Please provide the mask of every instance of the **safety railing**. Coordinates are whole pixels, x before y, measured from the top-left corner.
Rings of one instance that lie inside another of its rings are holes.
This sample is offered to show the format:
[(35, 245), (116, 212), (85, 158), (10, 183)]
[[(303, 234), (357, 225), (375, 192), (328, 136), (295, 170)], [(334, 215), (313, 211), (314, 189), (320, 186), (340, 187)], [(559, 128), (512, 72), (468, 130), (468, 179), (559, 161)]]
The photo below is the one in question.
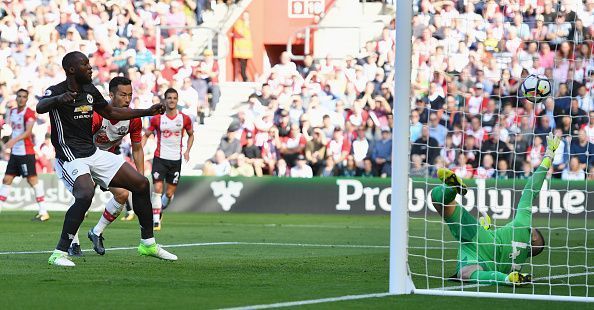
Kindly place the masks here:
[[(328, 26), (310, 25), (294, 32), (289, 38), (287, 44), (287, 50), (292, 60), (303, 60), (305, 57), (305, 55), (311, 55), (311, 42), (313, 34), (313, 30), (344, 29), (351, 29), (356, 32), (357, 38), (357, 43), (362, 43), (363, 32), (365, 27), (361, 26)], [(303, 39), (304, 51), (304, 55), (293, 55), (293, 45), (295, 39)], [(385, 23), (381, 20), (377, 20), (372, 22), (373, 24), (377, 23), (382, 25)], [(323, 59), (326, 55), (317, 58), (314, 54), (314, 59)], [(335, 59), (342, 59), (342, 57), (332, 57)]]
[[(181, 58), (182, 55), (174, 54), (162, 55), (162, 45), (161, 41), (164, 33), (172, 30), (181, 31), (190, 36), (190, 42), (184, 42), (190, 45), (190, 50), (194, 51), (188, 55), (194, 60), (199, 60), (203, 59), (202, 52), (206, 49), (213, 50), (215, 59), (220, 60), (226, 58), (229, 52), (229, 41), (226, 35), (215, 28), (200, 26), (165, 26), (159, 25), (155, 27), (156, 47), (155, 63), (157, 67), (165, 60), (173, 59), (174, 60)], [(206, 34), (206, 37), (197, 37)], [(171, 36), (165, 36), (166, 40)], [(216, 46), (214, 43), (216, 39)]]

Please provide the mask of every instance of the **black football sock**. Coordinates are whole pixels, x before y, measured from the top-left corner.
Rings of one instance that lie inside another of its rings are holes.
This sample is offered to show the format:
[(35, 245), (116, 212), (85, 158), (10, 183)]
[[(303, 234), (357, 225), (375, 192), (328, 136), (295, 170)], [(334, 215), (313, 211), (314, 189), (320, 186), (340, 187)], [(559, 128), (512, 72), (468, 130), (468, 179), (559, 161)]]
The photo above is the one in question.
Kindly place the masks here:
[(72, 206), (66, 212), (61, 235), (60, 240), (56, 248), (58, 250), (66, 252), (70, 246), (73, 239), (85, 217), (85, 213), (87, 212), (91, 204), (92, 199), (76, 199)]
[(141, 238), (146, 239), (153, 238), (153, 222), (152, 205), (150, 199), (150, 190), (148, 186), (143, 190), (138, 190), (132, 193), (132, 200), (134, 208), (135, 213), (137, 214), (139, 223), (141, 227)]

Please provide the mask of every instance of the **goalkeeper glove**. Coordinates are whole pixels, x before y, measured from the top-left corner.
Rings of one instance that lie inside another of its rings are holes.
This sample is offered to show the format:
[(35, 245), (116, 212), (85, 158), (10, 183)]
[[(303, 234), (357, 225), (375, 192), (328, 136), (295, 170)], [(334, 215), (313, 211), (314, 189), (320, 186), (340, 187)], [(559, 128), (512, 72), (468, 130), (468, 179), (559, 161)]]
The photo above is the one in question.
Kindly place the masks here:
[(560, 144), (562, 138), (555, 136), (551, 131), (546, 138), (547, 144), (547, 148), (545, 154), (545, 156), (550, 158), (551, 160), (554, 158), (555, 152), (558, 148)]
[(512, 272), (506, 277), (505, 282), (507, 285), (514, 286), (521, 286), (532, 283), (532, 275), (528, 274), (523, 274), (516, 271), (515, 271), (513, 272)]

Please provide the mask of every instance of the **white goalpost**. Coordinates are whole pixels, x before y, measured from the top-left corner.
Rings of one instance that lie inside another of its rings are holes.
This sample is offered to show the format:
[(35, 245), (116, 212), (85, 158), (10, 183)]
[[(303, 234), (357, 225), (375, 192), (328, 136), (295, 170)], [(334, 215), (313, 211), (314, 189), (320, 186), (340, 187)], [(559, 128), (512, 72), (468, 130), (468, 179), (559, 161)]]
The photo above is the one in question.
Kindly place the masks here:
[[(563, 150), (554, 154), (553, 165), (532, 205), (532, 227), (541, 231), (545, 241), (544, 252), (521, 263), (521, 272), (532, 274), (532, 283), (522, 286), (457, 281), (451, 275), (457, 273), (458, 255), (461, 242), (453, 237), (448, 227), (431, 204), (431, 189), (442, 184), (431, 171), (448, 165), (438, 159), (435, 163), (424, 162), (425, 176), (411, 177), (411, 166), (420, 167), (411, 161), (411, 115), (417, 107), (413, 95), (416, 72), (413, 37), (413, 21), (415, 0), (396, 0), (396, 47), (393, 119), (389, 273), (389, 294), (398, 295), (409, 294), (582, 302), (594, 302), (594, 207), (589, 205), (589, 200), (594, 200), (594, 191), (589, 189), (594, 184), (594, 180), (573, 181), (559, 178), (566, 169), (568, 174), (577, 173), (570, 161), (577, 159), (588, 180), (594, 171), (594, 153), (590, 159), (592, 151), (576, 151), (583, 138), (592, 122), (591, 137), (587, 136), (594, 148), (594, 116), (590, 119), (587, 113), (594, 110), (594, 33), (591, 38), (575, 36), (576, 23), (584, 17), (583, 11), (590, 12), (592, 20), (587, 27), (594, 28), (594, 2), (591, 9), (586, 3), (592, 1), (570, 0), (554, 1), (553, 21), (544, 22), (554, 29), (562, 22), (556, 21), (562, 10), (564, 17), (574, 16), (570, 22), (574, 37), (568, 39), (572, 57), (555, 57), (550, 71), (546, 71), (553, 87), (552, 100), (532, 105), (514, 93), (510, 93), (487, 96), (479, 113), (468, 114), (468, 110), (463, 111), (462, 131), (466, 141), (466, 126), (473, 129), (471, 121), (478, 117), (481, 129), (488, 126), (493, 127), (484, 133), (485, 139), (492, 139), (496, 145), (492, 167), (482, 161), (488, 156), (478, 146), (479, 162), (477, 168), (457, 158), (468, 151), (463, 142), (456, 146), (448, 146), (456, 156), (449, 165), (452, 170), (460, 165), (477, 173), (479, 169), (489, 168), (495, 177), (468, 179), (469, 193), (466, 197), (457, 196), (458, 205), (477, 219), (487, 213), (495, 219), (491, 230), (496, 231), (513, 219), (524, 187), (542, 159), (534, 140), (543, 133), (539, 131), (544, 118), (558, 120), (557, 126), (543, 127), (563, 137)], [(556, 55), (563, 55), (564, 42), (552, 43), (548, 40), (523, 39), (519, 48), (529, 49), (529, 45), (535, 43), (539, 54), (544, 45), (551, 46)], [(585, 98), (581, 84), (587, 85), (591, 110), (585, 111), (588, 122), (572, 108), (574, 98)], [(512, 67), (527, 59), (504, 53), (492, 53), (496, 63), (502, 68)], [(499, 122), (508, 121), (514, 123), (506, 128), (498, 123), (492, 125), (486, 113), (496, 114)], [(557, 96), (562, 85), (570, 85), (567, 101)], [(485, 112), (492, 100), (497, 103), (497, 113)], [(516, 20), (505, 21), (513, 32), (524, 25), (513, 25)], [(542, 15), (535, 9), (532, 20), (536, 26)], [(560, 66), (567, 66), (567, 76), (559, 78)], [(458, 55), (445, 50), (445, 60)], [(431, 103), (427, 103), (428, 120), (432, 113)], [(591, 46), (588, 53), (580, 51), (585, 44)], [(507, 177), (503, 175), (504, 164), (509, 164)], [(569, 108), (563, 109), (556, 107), (569, 101)], [(510, 149), (505, 154), (500, 152), (502, 144)], [(429, 156), (432, 146), (428, 144), (423, 146)], [(457, 132), (447, 129), (447, 137), (453, 136)], [(555, 112), (549, 110), (551, 101), (555, 106)], [(485, 71), (498, 72), (492, 68), (485, 66)], [(440, 153), (447, 146), (441, 145), (437, 148)], [(520, 2), (509, 0), (510, 7)], [(525, 174), (518, 173), (526, 164)], [(495, 248), (501, 245), (494, 242), (490, 245)], [(523, 78), (528, 70), (521, 70)], [(500, 138), (504, 134), (514, 138)], [(533, 57), (530, 61), (542, 61)], [(471, 86), (481, 90), (483, 86)], [(512, 159), (501, 159), (505, 155)], [(476, 240), (477, 252), (480, 245)], [(516, 80), (521, 83), (519, 75)]]

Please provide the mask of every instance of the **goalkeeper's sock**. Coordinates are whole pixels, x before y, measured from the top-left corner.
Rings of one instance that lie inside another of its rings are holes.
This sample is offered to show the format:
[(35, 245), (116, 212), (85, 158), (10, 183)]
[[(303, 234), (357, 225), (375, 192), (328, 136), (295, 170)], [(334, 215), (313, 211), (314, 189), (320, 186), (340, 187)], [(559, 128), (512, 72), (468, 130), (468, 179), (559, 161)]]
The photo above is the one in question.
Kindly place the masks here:
[(99, 221), (93, 229), (93, 233), (98, 236), (102, 235), (102, 234), (106, 227), (114, 221), (118, 217), (125, 206), (119, 203), (113, 197), (106, 205), (105, 209)]
[(442, 185), (435, 187), (431, 192), (431, 197), (433, 202), (436, 203), (447, 204), (455, 200), (457, 193), (455, 189), (451, 187), (443, 185)]
[(506, 284), (508, 279), (508, 275), (500, 272), (494, 271), (489, 271), (477, 270), (470, 275), (470, 280), (482, 284)]

